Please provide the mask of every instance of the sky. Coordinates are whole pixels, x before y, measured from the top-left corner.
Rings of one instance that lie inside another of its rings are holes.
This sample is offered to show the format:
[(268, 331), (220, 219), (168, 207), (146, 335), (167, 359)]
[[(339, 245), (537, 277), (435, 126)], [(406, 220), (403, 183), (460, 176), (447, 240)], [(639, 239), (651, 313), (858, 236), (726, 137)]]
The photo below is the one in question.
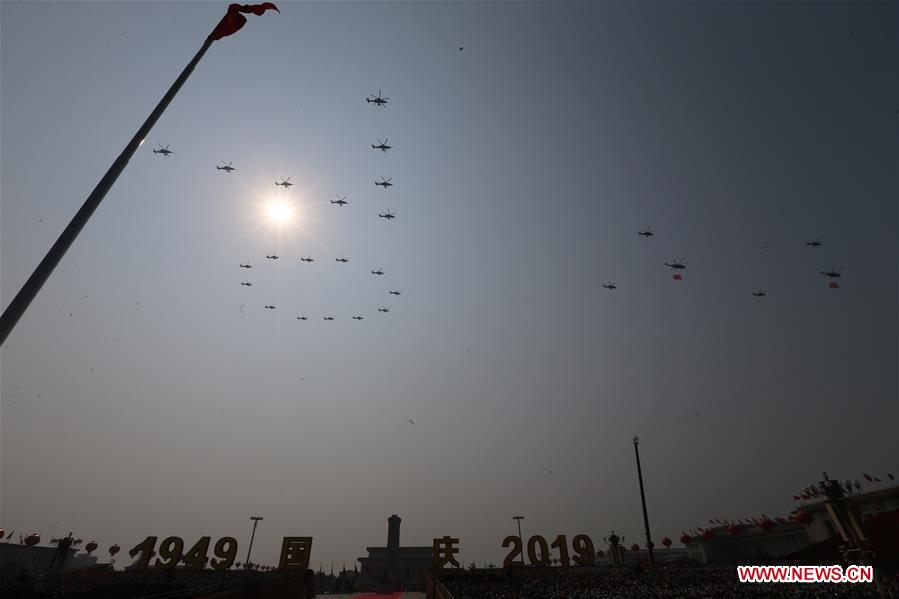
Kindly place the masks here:
[[(252, 560), (275, 564), (283, 536), (313, 535), (312, 563), (351, 567), (367, 546), (384, 546), (389, 515), (402, 516), (402, 545), (429, 546), (434, 537), (459, 536), (462, 561), (501, 563), (518, 514), (526, 537), (589, 534), (599, 548), (611, 530), (643, 543), (642, 519), (632, 440), (638, 434), (651, 528), (655, 541), (714, 519), (785, 515), (796, 506), (791, 496), (826, 472), (839, 480), (898, 471), (897, 347), (899, 46), (896, 2), (709, 3), (517, 2), (281, 2), (281, 14), (251, 15), (242, 31), (214, 43), (0, 350), (0, 527), (50, 537), (67, 533), (127, 548), (153, 536), (237, 537), (243, 558), (254, 514), (261, 516)], [(225, 2), (7, 2), (0, 5), (0, 296), (4, 308), (224, 13)], [(279, 226), (266, 217), (271, 203), (288, 202), (293, 222)], [(363, 101), (380, 90), (391, 100), (383, 109)], [(679, 282), (664, 263), (678, 259), (687, 265)], [(839, 290), (818, 274), (840, 268)], [(369, 147), (387, 136), (393, 148), (385, 154)], [(170, 144), (171, 157), (150, 152)], [(372, 184), (392, 176), (390, 190)]]

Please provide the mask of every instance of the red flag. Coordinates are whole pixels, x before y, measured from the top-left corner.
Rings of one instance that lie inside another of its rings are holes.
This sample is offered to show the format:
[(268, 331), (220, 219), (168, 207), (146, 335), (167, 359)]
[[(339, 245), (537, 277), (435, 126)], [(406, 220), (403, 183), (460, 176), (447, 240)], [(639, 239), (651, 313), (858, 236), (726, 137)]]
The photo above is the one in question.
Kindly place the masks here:
[(262, 4), (252, 5), (242, 5), (234, 3), (229, 5), (228, 11), (210, 35), (209, 38), (213, 40), (218, 40), (222, 38), (233, 34), (243, 27), (247, 20), (241, 13), (252, 13), (258, 15), (262, 15), (267, 9), (273, 9), (280, 13), (278, 8), (271, 2), (266, 2)]
[(873, 478), (869, 475), (868, 474), (863, 472), (863, 475), (866, 480), (870, 482), (873, 482)]
[(681, 274), (675, 274), (671, 277), (675, 280), (682, 280), (683, 278)]
[(882, 482), (881, 479), (880, 479), (875, 476), (876, 477), (873, 477), (875, 482)]
[(829, 288), (834, 289), (839, 289), (840, 287), (838, 283), (836, 282), (830, 282), (829, 284)]
[(800, 500), (801, 498), (801, 496), (798, 496), (794, 495), (792, 496), (794, 500)]

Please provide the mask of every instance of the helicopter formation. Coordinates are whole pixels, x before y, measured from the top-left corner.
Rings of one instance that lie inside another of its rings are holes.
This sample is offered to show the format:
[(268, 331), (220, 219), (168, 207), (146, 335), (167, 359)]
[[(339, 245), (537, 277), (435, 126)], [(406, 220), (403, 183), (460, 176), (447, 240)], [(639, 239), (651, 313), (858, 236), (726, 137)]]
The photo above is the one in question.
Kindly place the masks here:
[[(378, 94), (371, 94), (365, 98), (366, 103), (383, 109), (391, 98), (382, 96), (382, 91), (378, 90)], [(370, 144), (372, 150), (381, 151), (384, 155), (395, 147), (389, 144), (389, 137), (385, 137), (383, 141), (378, 137), (375, 143)], [(220, 164), (215, 165), (216, 170), (231, 174), (238, 170), (231, 161), (220, 160)], [(158, 148), (151, 149), (153, 153), (168, 157), (175, 154), (168, 144), (164, 146), (157, 142)], [(392, 177), (381, 176), (380, 181), (375, 180), (374, 184), (386, 190), (394, 186)], [(296, 184), (288, 177), (273, 181), (276, 187), (281, 187), (286, 191)], [(329, 200), (330, 204), (341, 208), (348, 205), (347, 195), (336, 194), (336, 199)], [(378, 217), (389, 221), (396, 218), (396, 213), (389, 209), (378, 213)], [(312, 263), (316, 260), (310, 255), (305, 255), (299, 258), (300, 262), (308, 264)], [(277, 261), (281, 257), (275, 252), (264, 255), (267, 260)], [(349, 258), (341, 254), (335, 258), (336, 262), (346, 264), (350, 262)], [(379, 267), (370, 271), (373, 276), (385, 276), (385, 271)], [(254, 267), (250, 262), (240, 262), (239, 267), (248, 271)], [(247, 280), (242, 280), (239, 285), (247, 288), (254, 287), (254, 282)], [(278, 307), (273, 303), (266, 303), (263, 309), (274, 311)], [(386, 292), (393, 296), (399, 296), (403, 293), (398, 289), (391, 289)], [(359, 321), (364, 319), (363, 315), (357, 313), (352, 315), (352, 320)], [(295, 317), (297, 321), (308, 321), (308, 316), (300, 314)], [(337, 318), (332, 315), (323, 315), (323, 321), (333, 321)], [(377, 312), (386, 313), (390, 312), (390, 308), (382, 305)], [(245, 313), (246, 304), (241, 304), (241, 313)]]
[[(666, 261), (662, 263), (674, 272), (672, 278), (677, 281), (683, 280), (683, 274), (679, 271), (683, 271), (687, 269), (687, 262), (682, 258), (674, 259), (670, 262)], [(828, 270), (819, 271), (820, 276), (830, 279), (828, 287), (832, 289), (837, 289), (840, 285), (833, 280), (842, 277), (841, 270), (833, 266)], [(636, 230), (637, 235), (644, 238), (654, 237), (657, 233), (653, 227)], [(812, 248), (817, 248), (823, 246), (820, 237), (805, 241), (805, 245)], [(751, 293), (754, 297), (759, 298), (767, 297), (767, 292), (763, 289), (759, 289)], [(602, 285), (605, 289), (612, 290), (617, 289), (617, 283), (608, 282)], [(761, 249), (767, 249), (769, 245), (766, 243), (762, 245)]]

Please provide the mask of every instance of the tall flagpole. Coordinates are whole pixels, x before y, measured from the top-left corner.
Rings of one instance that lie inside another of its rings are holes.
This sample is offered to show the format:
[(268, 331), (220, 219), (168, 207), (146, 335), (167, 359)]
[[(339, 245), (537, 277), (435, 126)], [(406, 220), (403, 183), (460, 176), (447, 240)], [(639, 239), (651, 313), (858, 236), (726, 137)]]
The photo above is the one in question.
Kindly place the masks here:
[(213, 42), (210, 36), (180, 75), (97, 185), (21, 289), (0, 317), (0, 346), (4, 343), (7, 337), (49, 277), (116, 180), (158, 119), (175, 96)]
[(642, 506), (645, 533), (648, 553), (650, 564), (654, 564), (653, 548), (653, 544), (651, 537), (645, 498), (641, 467), (638, 447), (639, 441), (637, 436), (634, 436), (633, 441), (635, 452)]

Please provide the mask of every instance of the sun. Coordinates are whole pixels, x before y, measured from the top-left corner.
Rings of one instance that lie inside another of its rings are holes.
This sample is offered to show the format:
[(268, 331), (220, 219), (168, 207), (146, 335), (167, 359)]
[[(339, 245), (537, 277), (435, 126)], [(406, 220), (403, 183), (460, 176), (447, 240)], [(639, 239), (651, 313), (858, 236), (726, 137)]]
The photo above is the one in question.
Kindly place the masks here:
[(270, 200), (265, 207), (266, 215), (270, 223), (277, 225), (286, 225), (292, 223), (295, 217), (295, 209), (290, 203), (284, 200)]

